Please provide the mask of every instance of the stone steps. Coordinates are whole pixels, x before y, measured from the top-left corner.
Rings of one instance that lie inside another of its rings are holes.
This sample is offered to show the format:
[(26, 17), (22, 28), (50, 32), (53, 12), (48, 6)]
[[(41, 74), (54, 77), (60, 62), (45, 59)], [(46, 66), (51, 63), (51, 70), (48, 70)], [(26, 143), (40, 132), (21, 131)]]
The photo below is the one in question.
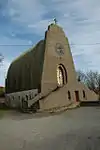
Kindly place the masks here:
[(38, 110), (38, 112), (48, 112), (52, 113), (65, 111), (69, 109), (73, 109), (79, 107), (80, 105), (80, 103), (78, 102), (74, 103), (73, 103), (68, 106), (58, 107), (60, 108), (56, 107), (58, 108), (53, 108), (46, 110)]

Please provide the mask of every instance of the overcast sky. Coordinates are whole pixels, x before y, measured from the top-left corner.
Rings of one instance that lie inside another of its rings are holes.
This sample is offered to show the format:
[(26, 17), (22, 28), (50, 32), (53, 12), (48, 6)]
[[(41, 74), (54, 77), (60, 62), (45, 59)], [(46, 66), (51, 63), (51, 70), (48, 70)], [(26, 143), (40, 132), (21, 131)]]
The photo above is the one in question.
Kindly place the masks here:
[(4, 85), (4, 78), (9, 65), (13, 59), (18, 56), (23, 52), (39, 41), (39, 40), (44, 38), (44, 33), (47, 28), (48, 24), (52, 23), (53, 18), (57, 17), (58, 23), (61, 27), (62, 26), (68, 38), (71, 45), (71, 49), (76, 69), (81, 69), (86, 71), (90, 69), (96, 70), (100, 71), (100, 0), (44, 0), (1, 0), (0, 3), (0, 51), (4, 56), (5, 60), (4, 58), (3, 66), (1, 66), (0, 71), (0, 85)]

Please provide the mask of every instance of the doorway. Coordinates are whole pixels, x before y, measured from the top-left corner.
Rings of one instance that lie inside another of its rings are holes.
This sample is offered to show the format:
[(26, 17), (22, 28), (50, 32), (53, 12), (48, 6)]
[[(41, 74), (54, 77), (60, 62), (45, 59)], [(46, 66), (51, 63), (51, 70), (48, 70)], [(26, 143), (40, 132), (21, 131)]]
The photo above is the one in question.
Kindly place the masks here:
[(79, 102), (79, 91), (75, 91), (75, 94), (76, 102)]

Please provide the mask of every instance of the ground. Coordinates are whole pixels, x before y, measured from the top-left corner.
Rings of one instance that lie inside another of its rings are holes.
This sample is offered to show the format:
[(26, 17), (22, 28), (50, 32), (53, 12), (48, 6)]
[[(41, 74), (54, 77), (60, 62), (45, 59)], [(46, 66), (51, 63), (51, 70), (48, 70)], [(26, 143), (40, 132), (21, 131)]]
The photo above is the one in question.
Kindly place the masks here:
[(69, 110), (65, 112), (54, 115), (44, 114), (39, 114), (35, 115), (31, 114), (21, 114), (13, 111), (11, 112), (9, 111), (5, 113), (1, 111), (0, 110), (1, 115), (0, 124), (0, 149), (3, 150), (100, 150), (100, 107), (94, 106), (96, 107), (83, 107), (71, 110)]

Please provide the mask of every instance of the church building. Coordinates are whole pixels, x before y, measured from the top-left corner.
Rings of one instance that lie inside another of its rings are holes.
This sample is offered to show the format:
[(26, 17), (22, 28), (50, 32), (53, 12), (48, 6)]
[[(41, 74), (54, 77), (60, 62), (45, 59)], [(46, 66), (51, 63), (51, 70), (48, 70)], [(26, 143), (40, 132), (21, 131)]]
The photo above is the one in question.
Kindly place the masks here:
[(20, 56), (12, 62), (8, 70), (6, 81), (6, 102), (9, 106), (10, 107), (19, 107), (23, 109), (26, 109), (32, 107), (37, 110), (49, 110), (57, 108), (66, 107), (72, 105), (70, 104), (75, 104), (79, 103), (83, 101), (97, 101), (98, 97), (94, 92), (89, 90), (83, 83), (77, 81), (76, 73), (68, 39), (65, 34), (62, 28), (60, 27), (56, 24), (51, 24), (50, 26), (49, 24), (47, 31), (46, 30), (44, 39), (38, 42), (35, 47), (33, 47)]

